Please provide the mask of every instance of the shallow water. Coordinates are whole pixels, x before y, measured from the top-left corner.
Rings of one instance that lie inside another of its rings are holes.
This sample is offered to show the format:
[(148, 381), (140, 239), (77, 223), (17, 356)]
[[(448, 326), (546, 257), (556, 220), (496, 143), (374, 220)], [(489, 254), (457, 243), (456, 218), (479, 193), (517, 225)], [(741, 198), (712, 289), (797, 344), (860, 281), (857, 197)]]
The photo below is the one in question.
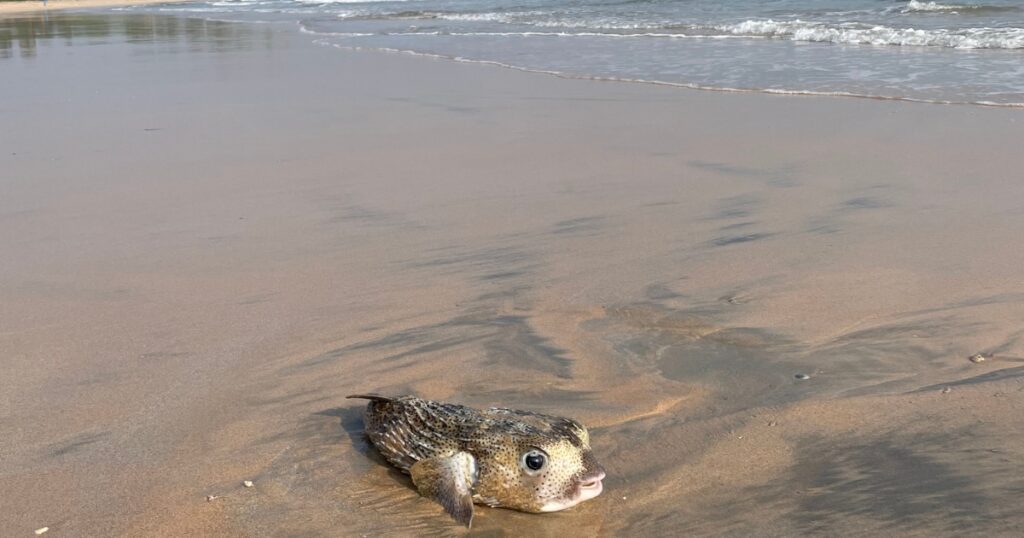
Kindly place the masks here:
[(832, 93), (879, 97), (1024, 106), (1024, 5), (1014, 0), (963, 2), (848, 0), (752, 0), (724, 2), (713, 0), (653, 0), (564, 2), (548, 0), (510, 1), (415, 0), (403, 1), (223, 0), (196, 4), (138, 8), (146, 11), (177, 12), (218, 19), (253, 21), (293, 21), (310, 34), (338, 46), (399, 50), (479, 61), (576, 76), (653, 81), (693, 87), (803, 93)]

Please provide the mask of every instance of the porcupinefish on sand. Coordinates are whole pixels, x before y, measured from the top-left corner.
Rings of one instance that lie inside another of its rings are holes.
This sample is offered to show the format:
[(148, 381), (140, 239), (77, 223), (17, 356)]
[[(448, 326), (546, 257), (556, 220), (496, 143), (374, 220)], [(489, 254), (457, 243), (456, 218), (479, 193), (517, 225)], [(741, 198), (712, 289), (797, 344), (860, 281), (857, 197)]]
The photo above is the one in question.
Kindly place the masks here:
[(425, 400), (410, 396), (390, 398), (374, 395), (352, 395), (347, 398), (370, 399), (365, 412), (365, 432), (372, 443), (389, 462), (410, 476), (421, 495), (437, 501), (458, 522), (469, 527), (473, 517), (473, 503), (514, 509), (526, 512), (550, 512), (562, 510), (598, 496), (602, 491), (605, 472), (593, 457), (587, 428), (572, 419), (501, 408), (479, 410), (459, 405)]

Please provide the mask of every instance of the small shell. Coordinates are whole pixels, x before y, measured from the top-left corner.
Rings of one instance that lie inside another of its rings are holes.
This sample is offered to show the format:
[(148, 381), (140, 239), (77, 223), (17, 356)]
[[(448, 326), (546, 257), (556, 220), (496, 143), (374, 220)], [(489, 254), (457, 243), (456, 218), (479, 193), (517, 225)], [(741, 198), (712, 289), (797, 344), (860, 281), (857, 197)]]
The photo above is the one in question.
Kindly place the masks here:
[(213, 495), (207, 495), (206, 497), (206, 501), (209, 502), (211, 502), (219, 498), (219, 496)]
[(951, 388), (947, 386), (942, 389), (942, 394), (948, 394), (951, 392)]
[(246, 480), (244, 481), (243, 482), (243, 486), (247, 488), (250, 488), (254, 486), (254, 484), (252, 481)]
[(981, 353), (977, 353), (968, 358), (970, 359), (969, 360), (974, 363), (980, 363), (985, 361), (987, 357), (986, 356), (986, 355)]
[(806, 374), (799, 373), (794, 376), (797, 380), (806, 380), (810, 379), (810, 376)]
[(37, 529), (33, 532), (37, 535), (41, 535), (49, 531), (49, 527), (43, 527), (38, 529)]

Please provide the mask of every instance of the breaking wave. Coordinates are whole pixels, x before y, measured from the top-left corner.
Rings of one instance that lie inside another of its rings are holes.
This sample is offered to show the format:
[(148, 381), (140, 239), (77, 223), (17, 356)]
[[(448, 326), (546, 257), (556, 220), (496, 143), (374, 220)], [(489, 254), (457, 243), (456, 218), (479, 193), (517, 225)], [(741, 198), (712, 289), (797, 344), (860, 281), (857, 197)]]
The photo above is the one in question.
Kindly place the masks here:
[(838, 27), (815, 22), (801, 21), (777, 21), (768, 20), (749, 20), (738, 24), (718, 26), (719, 30), (736, 35), (742, 35), (789, 39), (797, 41), (879, 45), (912, 46), (928, 46), (961, 49), (1024, 49), (1024, 28), (966, 28), (954, 30), (942, 29), (931, 30), (882, 26), (870, 26), (859, 23), (852, 23)]
[(969, 13), (988, 12), (1011, 11), (1018, 11), (1020, 8), (1013, 6), (992, 6), (972, 4), (945, 4), (934, 1), (930, 1), (911, 0), (908, 4), (899, 10), (903, 13), (926, 12), (955, 13), (965, 12)]

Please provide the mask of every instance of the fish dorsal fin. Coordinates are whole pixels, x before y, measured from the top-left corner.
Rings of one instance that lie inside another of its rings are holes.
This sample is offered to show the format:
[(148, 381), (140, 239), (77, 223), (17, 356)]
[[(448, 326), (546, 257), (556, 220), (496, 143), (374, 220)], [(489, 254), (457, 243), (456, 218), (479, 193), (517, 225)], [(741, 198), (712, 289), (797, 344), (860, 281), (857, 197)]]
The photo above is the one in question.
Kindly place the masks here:
[(364, 399), (373, 401), (388, 402), (394, 399), (386, 397), (373, 393), (369, 393), (367, 394), (355, 394), (346, 396), (346, 399)]
[(459, 451), (449, 456), (428, 458), (417, 461), (409, 470), (411, 477), (420, 494), (441, 504), (449, 515), (469, 529), (473, 516), (472, 488), (476, 478), (476, 463), (474, 457), (468, 453)]

